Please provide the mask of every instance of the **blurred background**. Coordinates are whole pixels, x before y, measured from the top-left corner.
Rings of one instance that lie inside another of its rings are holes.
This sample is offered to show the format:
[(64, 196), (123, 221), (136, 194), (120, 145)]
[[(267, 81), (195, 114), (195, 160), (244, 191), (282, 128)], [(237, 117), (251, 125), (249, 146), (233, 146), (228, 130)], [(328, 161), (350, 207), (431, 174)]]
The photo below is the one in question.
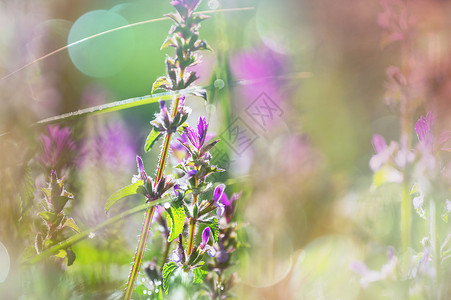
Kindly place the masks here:
[[(385, 7), (378, 1), (202, 0), (199, 10), (252, 7), (253, 9), (212, 14), (202, 25), (199, 35), (211, 45), (213, 52), (203, 52), (202, 63), (195, 67), (200, 77), (197, 85), (208, 86), (208, 102), (189, 96), (186, 103), (194, 109), (189, 121), (192, 125), (200, 115), (206, 115), (210, 124), (209, 131), (223, 140), (213, 154), (217, 164), (229, 171), (215, 179), (228, 184), (227, 192), (244, 192), (237, 206), (236, 220), (243, 226), (239, 232), (244, 247), (237, 252), (235, 269), (237, 276), (234, 292), (238, 299), (396, 299), (399, 295), (398, 286), (388, 288), (383, 284), (362, 288), (359, 275), (349, 267), (356, 261), (365, 261), (371, 269), (380, 269), (387, 261), (387, 246), (400, 247), (399, 212), (399, 187), (390, 184), (371, 192), (373, 175), (368, 163), (374, 152), (371, 141), (374, 132), (383, 135), (387, 141), (400, 139), (399, 107), (387, 102), (387, 67), (404, 65), (402, 43), (392, 42), (399, 38), (388, 35), (380, 16)], [(76, 262), (69, 267), (41, 264), (23, 267), (20, 263), (25, 248), (34, 244), (33, 206), (43, 197), (39, 189), (48, 178), (36, 159), (43, 150), (38, 138), (47, 128), (31, 125), (36, 121), (83, 108), (150, 94), (152, 83), (165, 72), (164, 58), (172, 49), (159, 50), (172, 23), (168, 20), (139, 25), (80, 43), (21, 69), (25, 65), (67, 44), (112, 28), (161, 17), (173, 9), (167, 0), (81, 0), (77, 1), (45, 0), (0, 1), (0, 135), (0, 171), (0, 299), (106, 299), (120, 292), (126, 280), (142, 222), (141, 213), (119, 222), (75, 245)], [(142, 154), (147, 172), (153, 174), (158, 158), (158, 147), (148, 154), (143, 154), (143, 145), (158, 105), (152, 104), (117, 112), (66, 121), (57, 125), (70, 127), (77, 148), (70, 167), (61, 171), (66, 177), (67, 189), (75, 195), (70, 207), (71, 215), (83, 231), (109, 218), (103, 210), (107, 197), (129, 182), (136, 171), (135, 157)], [(415, 85), (422, 92), (412, 113), (411, 133), (414, 137), (414, 121), (428, 110), (437, 111), (437, 128), (442, 131), (451, 129), (449, 114), (451, 5), (446, 1), (418, 0), (409, 3), (409, 21), (415, 53)], [(427, 234), (427, 225), (413, 215), (412, 251), (419, 251), (421, 238)], [(112, 209), (111, 216), (140, 203), (141, 199), (130, 198)], [(161, 250), (156, 233), (145, 258), (149, 261)], [(35, 187), (31, 196), (21, 195), (20, 188), (25, 182)], [(440, 228), (446, 237), (449, 226)]]

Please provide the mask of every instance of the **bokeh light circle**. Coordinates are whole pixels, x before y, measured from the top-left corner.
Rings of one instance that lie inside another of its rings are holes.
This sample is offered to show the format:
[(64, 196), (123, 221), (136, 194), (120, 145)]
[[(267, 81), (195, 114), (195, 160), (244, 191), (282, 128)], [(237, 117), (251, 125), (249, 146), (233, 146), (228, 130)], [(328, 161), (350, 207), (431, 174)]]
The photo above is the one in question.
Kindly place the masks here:
[(278, 53), (285, 54), (293, 53), (296, 47), (294, 44), (298, 37), (296, 31), (296, 25), (299, 20), (299, 16), (297, 13), (296, 9), (291, 9), (288, 4), (282, 6), (279, 2), (271, 0), (264, 0), (259, 3), (256, 14), (256, 27), (259, 35), (265, 45), (272, 50)]
[(308, 244), (299, 254), (296, 262), (294, 265), (290, 281), (291, 291), (295, 299), (317, 299), (318, 295), (322, 295), (321, 299), (357, 299), (360, 289), (359, 281), (355, 279), (357, 275), (351, 271), (350, 266), (352, 262), (361, 259), (361, 252), (359, 247), (349, 237), (337, 235), (332, 235), (319, 238)]
[[(88, 40), (72, 46), (68, 49), (70, 57), (77, 69), (88, 76), (100, 78), (108, 77), (114, 75), (126, 66), (134, 54), (135, 42), (135, 37), (132, 29), (127, 28), (102, 35)], [(94, 10), (83, 15), (73, 24), (68, 37), (68, 43), (70, 44), (96, 34), (115, 28), (128, 25), (127, 20), (120, 15), (113, 11), (101, 10)]]
[(246, 228), (247, 237), (246, 242), (249, 246), (240, 257), (240, 264), (241, 268), (240, 275), (243, 282), (248, 285), (256, 287), (269, 287), (275, 285), (286, 277), (293, 263), (293, 254), (294, 250), (291, 240), (285, 230), (281, 227), (271, 227), (264, 230), (260, 228), (254, 228), (250, 226)]

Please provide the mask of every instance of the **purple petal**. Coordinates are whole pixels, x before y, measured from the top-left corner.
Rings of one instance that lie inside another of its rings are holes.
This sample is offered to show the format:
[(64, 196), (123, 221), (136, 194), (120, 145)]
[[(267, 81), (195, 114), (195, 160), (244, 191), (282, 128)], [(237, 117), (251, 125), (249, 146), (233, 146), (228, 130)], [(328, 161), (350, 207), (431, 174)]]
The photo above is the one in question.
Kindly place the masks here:
[(216, 250), (215, 248), (208, 245), (207, 244), (206, 250), (207, 248), (207, 252), (210, 257), (214, 257), (216, 254)]
[(385, 140), (382, 136), (378, 134), (374, 134), (372, 138), (372, 143), (376, 153), (380, 153), (384, 151), (387, 147), (386, 141)]
[(166, 106), (165, 101), (161, 100), (159, 100), (160, 109), (163, 110), (167, 109), (166, 108)]
[(139, 174), (141, 174), (144, 170), (142, 158), (140, 156), (136, 156), (137, 163), (138, 169)]
[(179, 102), (179, 106), (183, 106), (185, 102), (185, 96), (183, 96), (185, 95), (181, 96)]
[(180, 186), (177, 184), (176, 183), (173, 187), (174, 193), (177, 198), (180, 194), (179, 189), (180, 191)]
[(218, 252), (217, 259), (219, 263), (225, 263), (228, 259), (229, 255), (226, 250), (222, 250)]
[(223, 184), (219, 184), (221, 185), (218, 185), (215, 189), (213, 198), (215, 202), (219, 201), (223, 195), (225, 187), (225, 185)]
[(208, 125), (205, 117), (200, 117), (198, 123), (197, 127), (199, 140), (199, 145), (201, 146), (204, 144), (208, 127)]
[(426, 145), (430, 145), (432, 142), (432, 137), (431, 130), (433, 118), (432, 112), (428, 112), (426, 116), (427, 117), (421, 116), (415, 125), (415, 130), (417, 134), (419, 141), (425, 144)]
[(366, 265), (360, 261), (355, 261), (351, 263), (350, 268), (353, 271), (358, 274), (362, 276), (366, 275), (368, 273), (368, 269)]
[(186, 173), (190, 176), (188, 177), (191, 177), (197, 174), (199, 172), (196, 170), (190, 170)]
[(200, 148), (199, 143), (198, 135), (197, 134), (192, 127), (188, 126), (190, 127), (186, 127), (185, 131), (186, 131), (187, 136), (193, 146), (197, 149), (199, 149)]
[(222, 203), (217, 203), (217, 214), (220, 218), (221, 217), (224, 215), (225, 209), (224, 205), (220, 204)]
[(200, 248), (203, 249), (206, 245), (208, 242), (211, 231), (212, 230), (208, 227), (206, 227), (203, 232), (202, 235), (202, 241), (200, 245)]

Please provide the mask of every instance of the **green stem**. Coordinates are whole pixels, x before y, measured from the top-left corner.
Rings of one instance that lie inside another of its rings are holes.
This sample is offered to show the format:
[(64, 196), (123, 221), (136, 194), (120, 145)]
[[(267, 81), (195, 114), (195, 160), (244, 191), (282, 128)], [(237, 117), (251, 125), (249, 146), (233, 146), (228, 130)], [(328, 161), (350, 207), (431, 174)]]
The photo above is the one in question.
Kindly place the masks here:
[(430, 199), (429, 203), (430, 213), (430, 234), (432, 249), (433, 253), (432, 253), (435, 272), (435, 278), (436, 287), (435, 289), (438, 296), (438, 288), (440, 285), (440, 277), (439, 273), (440, 263), (440, 248), (438, 239), (437, 226), (437, 218), (436, 207), (434, 199)]
[(191, 255), (192, 251), (193, 251), (194, 239), (195, 233), (196, 219), (191, 219), (190, 223), (190, 227), (188, 241), (187, 251), (187, 255)]
[(160, 268), (161, 274), (163, 271), (164, 264), (165, 264), (169, 254), (170, 244), (171, 246), (172, 241), (170, 242), (167, 241), (167, 238), (165, 241), (165, 246), (163, 254), (162, 261)]
[(133, 265), (130, 274), (125, 292), (124, 299), (130, 299), (133, 293), (134, 287), (135, 282), (137, 278), (146, 246), (148, 238), (150, 231), (151, 222), (153, 218), (155, 207), (151, 207), (146, 211), (145, 220), (144, 220), (140, 238), (136, 252)]
[[(402, 183), (402, 192), (401, 215), (401, 233), (402, 253), (405, 254), (411, 244), (411, 202), (409, 190), (407, 182)], [(408, 266), (408, 259), (406, 258), (403, 265), (405, 271)]]
[[(150, 231), (151, 224), (155, 208), (153, 207), (147, 210), (141, 233), (140, 238), (136, 251), (133, 264), (128, 280), (124, 296), (124, 299), (130, 300), (134, 290), (134, 286), (142, 263), (142, 257), (143, 257)], [(162, 179), (165, 166), (169, 149), (169, 146), (172, 134), (168, 132), (165, 136), (165, 138), (162, 151), (161, 150), (160, 158), (155, 180), (155, 185)], [(179, 105), (180, 97), (176, 97), (173, 108), (172, 117), (176, 114)], [(183, 76), (183, 72), (181, 72), (182, 78)]]

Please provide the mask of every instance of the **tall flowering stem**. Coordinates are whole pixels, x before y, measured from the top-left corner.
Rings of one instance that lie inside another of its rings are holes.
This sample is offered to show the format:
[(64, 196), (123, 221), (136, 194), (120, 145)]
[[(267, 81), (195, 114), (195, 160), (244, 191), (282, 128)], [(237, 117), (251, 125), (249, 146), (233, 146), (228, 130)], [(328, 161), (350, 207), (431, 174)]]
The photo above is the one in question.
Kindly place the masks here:
[[(186, 72), (186, 68), (199, 62), (198, 56), (194, 53), (199, 50), (205, 50), (209, 49), (208, 44), (204, 41), (198, 39), (198, 31), (201, 21), (207, 18), (206, 16), (193, 14), (201, 0), (182, 0), (170, 2), (178, 12), (166, 15), (176, 23), (171, 29), (168, 37), (160, 48), (174, 47), (176, 51), (176, 56), (172, 58), (168, 56), (166, 60), (167, 75), (157, 79), (152, 88), (152, 93), (159, 89), (175, 91), (187, 88), (198, 78), (195, 72)], [(155, 177), (155, 186), (157, 190), (161, 182), (166, 181), (163, 176), (172, 136), (176, 132), (181, 128), (188, 117), (190, 110), (183, 107), (185, 96), (177, 96), (174, 101), (172, 112), (170, 117), (164, 102), (160, 101), (160, 113), (156, 114), (155, 120), (151, 122), (153, 129), (146, 141), (145, 151), (149, 151), (151, 147), (159, 137), (164, 135), (164, 140)], [(142, 229), (133, 264), (125, 291), (124, 299), (131, 299), (133, 292), (135, 283), (141, 266), (144, 253), (149, 236), (152, 221), (155, 211), (155, 207), (151, 207), (146, 212)], [(191, 93), (197, 96), (206, 97), (206, 91), (198, 89)], [(138, 167), (140, 170), (140, 174), (145, 173), (141, 168), (138, 160)], [(143, 181), (142, 175), (139, 179)], [(147, 194), (149, 201), (154, 199), (150, 199)]]
[[(389, 105), (398, 105), (400, 113), (400, 148), (398, 158), (398, 162), (399, 168), (403, 176), (402, 183), (401, 206), (401, 235), (402, 251), (406, 252), (411, 245), (412, 209), (409, 186), (410, 182), (410, 174), (407, 167), (409, 163), (408, 158), (412, 144), (412, 137), (411, 133), (412, 121), (412, 114), (416, 107), (415, 99), (416, 89), (412, 74), (412, 50), (411, 41), (414, 28), (411, 17), (408, 11), (407, 2), (399, 0), (381, 0), (381, 5), (384, 11), (378, 15), (378, 22), (383, 31), (383, 45), (399, 41), (401, 48), (401, 67), (391, 66), (387, 69), (387, 75), (388, 79), (385, 99)], [(408, 262), (402, 263), (406, 267)]]

